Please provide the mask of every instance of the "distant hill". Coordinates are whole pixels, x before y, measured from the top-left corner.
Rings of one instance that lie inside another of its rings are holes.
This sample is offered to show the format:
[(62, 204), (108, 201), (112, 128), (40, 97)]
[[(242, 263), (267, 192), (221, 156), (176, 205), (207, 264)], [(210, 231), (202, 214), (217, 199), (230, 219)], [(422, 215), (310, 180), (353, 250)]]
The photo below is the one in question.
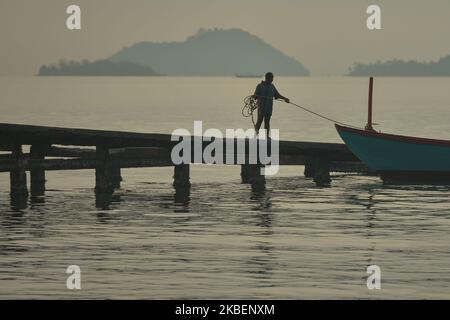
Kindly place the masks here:
[(46, 65), (41, 66), (38, 75), (43, 76), (153, 76), (158, 75), (151, 67), (125, 61), (116, 62), (108, 60), (100, 60), (91, 62), (87, 60), (83, 60), (82, 62), (72, 61), (67, 62), (62, 60), (58, 63), (60, 64)]
[(231, 29), (225, 30), (221, 29), (207, 30), (201, 29), (198, 33), (181, 42), (168, 42), (164, 43), (142, 42), (121, 50), (109, 59), (116, 62), (127, 61), (152, 67), (156, 72), (168, 75), (199, 76), (233, 76), (237, 74), (263, 74), (268, 71), (272, 71), (277, 75), (300, 76), (307, 76), (311, 73), (299, 62), (293, 58), (286, 55), (256, 36), (238, 29)]
[(365, 64), (357, 63), (350, 69), (349, 76), (421, 76), (444, 77), (450, 76), (450, 54), (436, 62), (432, 62), (426, 63), (414, 61), (392, 60), (385, 62), (378, 62), (371, 64)]

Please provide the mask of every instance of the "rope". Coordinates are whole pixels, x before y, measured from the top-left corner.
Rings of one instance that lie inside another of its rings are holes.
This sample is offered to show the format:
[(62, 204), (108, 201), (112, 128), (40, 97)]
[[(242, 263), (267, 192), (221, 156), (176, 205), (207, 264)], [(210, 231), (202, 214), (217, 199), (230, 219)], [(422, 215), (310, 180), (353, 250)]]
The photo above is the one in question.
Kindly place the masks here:
[[(255, 97), (255, 95), (250, 95), (244, 98), (244, 106), (242, 109), (242, 115), (245, 117), (252, 117), (252, 121), (255, 126), (254, 118), (253, 117), (253, 113), (258, 107), (258, 101)], [(345, 126), (356, 129), (362, 129), (362, 128), (350, 125), (336, 120), (323, 115), (313, 111), (305, 107), (304, 107), (292, 102), (287, 103), (295, 106), (305, 111), (323, 119), (340, 125)]]
[(244, 105), (242, 109), (242, 115), (245, 117), (251, 117), (253, 125), (255, 126), (256, 125), (254, 120), (253, 113), (258, 107), (258, 101), (255, 97), (254, 95), (250, 95), (244, 98)]

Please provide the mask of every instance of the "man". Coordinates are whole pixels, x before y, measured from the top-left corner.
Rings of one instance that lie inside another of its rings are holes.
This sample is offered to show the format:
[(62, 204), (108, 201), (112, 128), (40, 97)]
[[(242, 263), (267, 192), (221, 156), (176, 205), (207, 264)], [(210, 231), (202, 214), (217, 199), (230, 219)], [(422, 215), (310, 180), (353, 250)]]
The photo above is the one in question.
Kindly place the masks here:
[(270, 123), (270, 119), (272, 115), (273, 105), (273, 99), (283, 99), (287, 104), (291, 101), (280, 94), (272, 83), (273, 81), (273, 73), (269, 72), (265, 74), (265, 80), (258, 84), (255, 90), (254, 98), (258, 100), (258, 118), (255, 127), (256, 134), (258, 134), (263, 120), (264, 120), (264, 127), (267, 133), (268, 138), (269, 137)]

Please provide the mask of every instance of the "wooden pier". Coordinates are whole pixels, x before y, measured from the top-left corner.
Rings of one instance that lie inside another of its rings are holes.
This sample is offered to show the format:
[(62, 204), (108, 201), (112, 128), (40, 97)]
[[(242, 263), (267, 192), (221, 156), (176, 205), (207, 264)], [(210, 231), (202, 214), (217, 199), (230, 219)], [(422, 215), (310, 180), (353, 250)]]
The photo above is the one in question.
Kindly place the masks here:
[[(10, 172), (10, 186), (11, 194), (20, 195), (28, 195), (27, 172), (30, 173), (30, 191), (32, 195), (43, 195), (45, 191), (45, 171), (50, 170), (68, 170), (95, 169), (95, 191), (99, 193), (110, 192), (121, 185), (121, 168), (156, 167), (174, 166), (173, 184), (177, 188), (188, 188), (190, 184), (190, 164), (174, 165), (170, 156), (172, 147), (179, 141), (171, 141), (171, 135), (83, 129), (65, 128), (0, 123), (0, 150), (9, 153), (0, 155), (0, 172)], [(369, 170), (350, 152), (344, 144), (285, 141), (279, 141), (279, 165), (305, 165), (305, 177), (312, 178), (319, 186), (331, 183), (330, 172), (355, 172), (365, 174), (370, 174)], [(251, 164), (246, 153), (245, 164), (241, 164), (241, 177), (243, 183), (265, 183), (265, 178), (260, 173), (261, 163)], [(223, 138), (224, 148), (223, 159), (227, 158), (225, 145), (230, 142)], [(28, 154), (23, 152), (26, 146), (30, 146)], [(202, 141), (202, 148), (211, 143)], [(237, 145), (237, 139), (234, 139), (233, 144)], [(233, 164), (237, 164), (235, 155)], [(190, 163), (195, 163), (194, 158)]]

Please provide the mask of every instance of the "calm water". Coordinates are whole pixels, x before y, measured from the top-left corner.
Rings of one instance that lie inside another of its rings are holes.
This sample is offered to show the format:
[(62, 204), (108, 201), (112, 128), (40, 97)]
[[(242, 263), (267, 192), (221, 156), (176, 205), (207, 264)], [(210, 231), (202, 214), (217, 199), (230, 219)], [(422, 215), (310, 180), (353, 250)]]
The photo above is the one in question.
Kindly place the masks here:
[[(191, 171), (192, 188), (189, 194), (177, 194), (171, 184), (172, 169), (168, 168), (124, 169), (122, 188), (110, 199), (96, 200), (93, 192), (94, 174), (92, 170), (47, 173), (47, 192), (45, 197), (30, 199), (25, 206), (10, 202), (8, 174), (0, 173), (0, 298), (287, 298), (294, 299), (317, 298), (390, 298), (450, 298), (450, 188), (435, 186), (385, 187), (378, 178), (349, 175), (334, 176), (331, 188), (317, 188), (312, 181), (303, 178), (303, 167), (283, 167), (279, 175), (268, 178), (265, 190), (255, 189), (240, 183), (239, 168), (232, 166), (196, 166)], [(241, 117), (242, 98), (253, 92), (258, 79), (209, 78), (66, 78), (0, 77), (0, 100), (1, 122), (168, 133), (177, 128), (193, 129), (193, 120), (203, 120), (204, 128), (248, 128), (250, 121)], [(375, 120), (383, 131), (437, 138), (450, 139), (450, 79), (419, 78), (415, 79), (380, 78), (375, 81)], [(361, 126), (366, 120), (367, 79), (331, 78), (277, 78), (275, 82), (279, 90), (293, 101), (347, 123)], [(332, 124), (310, 116), (292, 106), (276, 102), (272, 126), (280, 128), (281, 139), (340, 142)], [(82, 291), (66, 290), (66, 267), (72, 264), (80, 265), (82, 273)], [(370, 291), (366, 286), (366, 267), (371, 264), (381, 266), (383, 289)]]

